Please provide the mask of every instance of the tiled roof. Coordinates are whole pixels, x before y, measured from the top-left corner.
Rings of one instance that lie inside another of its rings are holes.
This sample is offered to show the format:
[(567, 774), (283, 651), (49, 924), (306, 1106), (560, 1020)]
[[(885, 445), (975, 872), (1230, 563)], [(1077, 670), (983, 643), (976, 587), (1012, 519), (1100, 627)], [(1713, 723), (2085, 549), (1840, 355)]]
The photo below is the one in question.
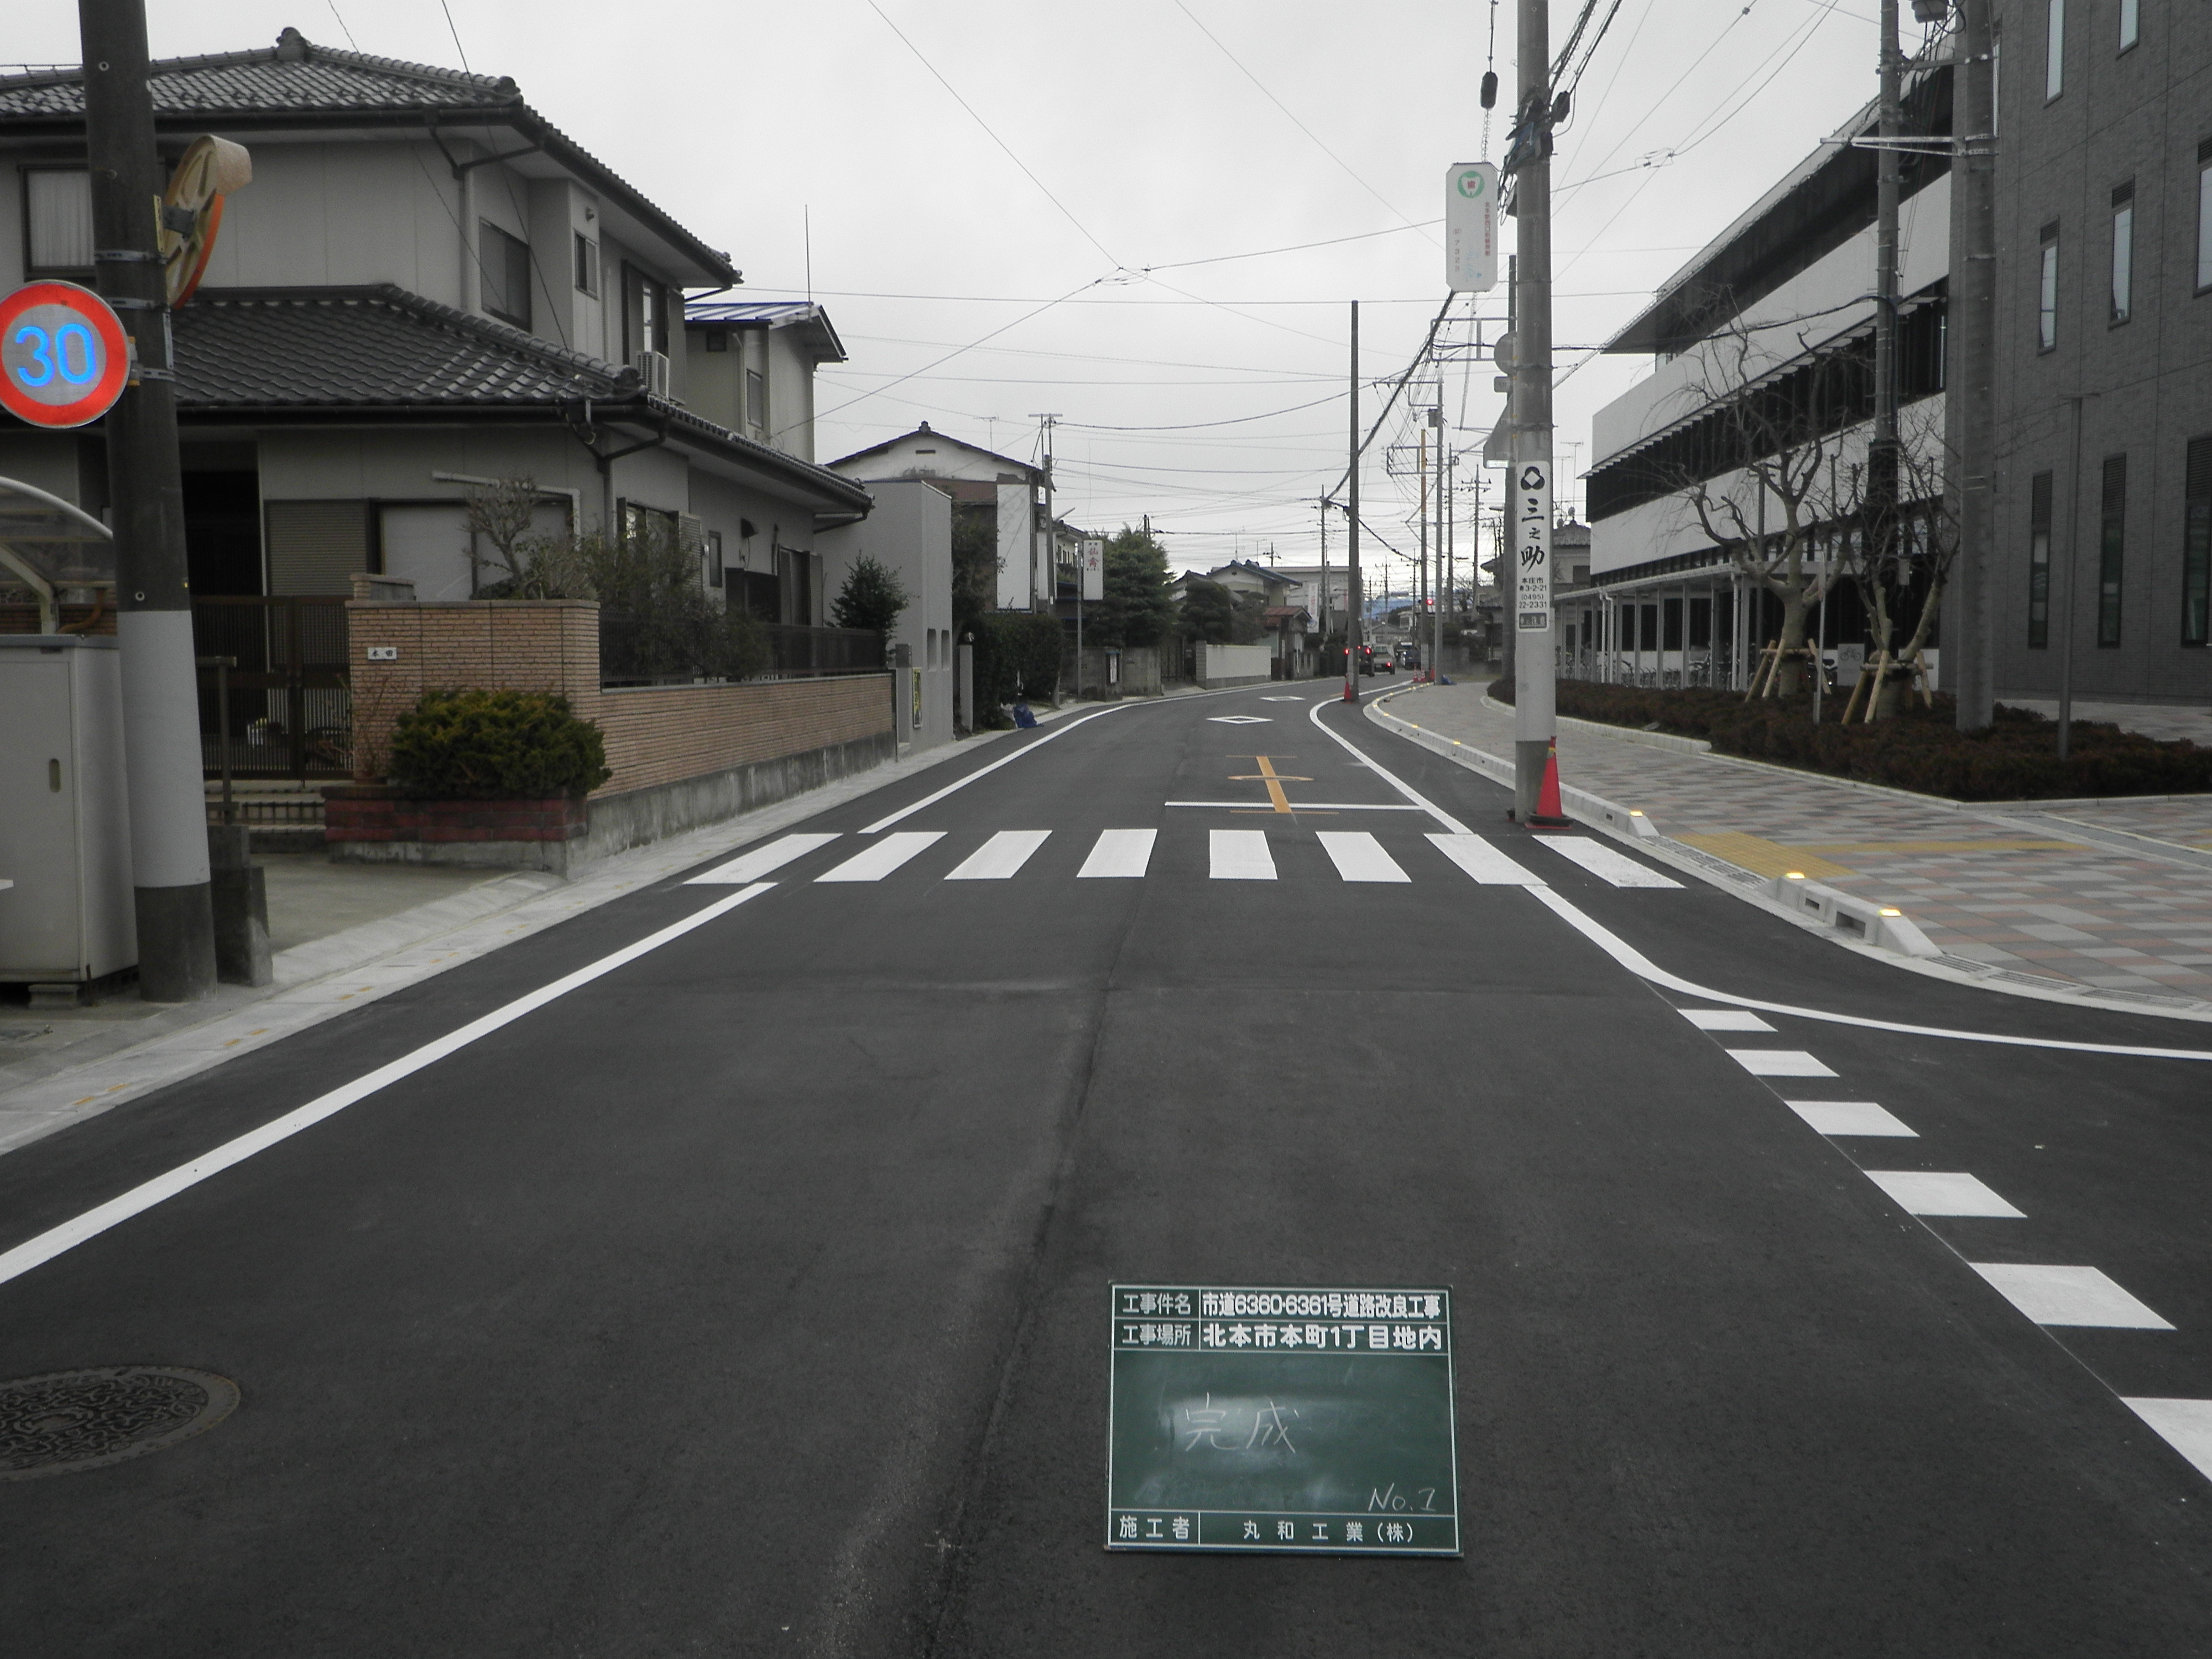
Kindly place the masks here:
[(180, 407), (191, 410), (237, 406), (270, 407), (545, 405), (640, 394), (635, 375), (580, 354), (567, 352), (504, 325), (466, 315), (390, 286), (351, 289), (204, 290), (174, 315)]
[[(520, 91), (511, 78), (483, 76), (311, 45), (289, 28), (276, 47), (155, 63), (150, 82), (156, 115), (300, 110), (326, 111), (404, 108), (493, 107), (520, 102)], [(82, 115), (82, 70), (72, 68), (0, 78), (0, 116)]]

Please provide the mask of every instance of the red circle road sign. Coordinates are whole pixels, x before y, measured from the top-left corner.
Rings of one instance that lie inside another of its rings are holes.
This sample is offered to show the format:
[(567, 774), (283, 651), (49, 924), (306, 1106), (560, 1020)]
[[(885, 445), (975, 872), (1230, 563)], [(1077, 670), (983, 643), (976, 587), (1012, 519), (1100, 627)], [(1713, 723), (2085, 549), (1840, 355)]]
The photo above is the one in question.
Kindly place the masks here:
[(76, 283), (52, 280), (27, 283), (0, 300), (0, 405), (26, 421), (52, 428), (80, 426), (100, 417), (116, 402), (128, 377), (129, 343), (116, 313), (99, 295)]

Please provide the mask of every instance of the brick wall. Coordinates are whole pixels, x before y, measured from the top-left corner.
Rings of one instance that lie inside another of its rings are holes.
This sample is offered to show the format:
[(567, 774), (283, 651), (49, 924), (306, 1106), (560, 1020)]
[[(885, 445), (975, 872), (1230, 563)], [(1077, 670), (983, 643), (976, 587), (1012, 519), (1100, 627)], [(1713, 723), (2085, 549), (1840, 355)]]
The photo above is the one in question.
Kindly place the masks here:
[[(380, 782), (392, 724), (428, 689), (508, 689), (564, 694), (579, 716), (600, 726), (613, 775), (594, 797), (665, 784), (891, 732), (892, 714), (888, 677), (881, 673), (818, 679), (602, 690), (599, 686), (598, 605), (576, 600), (412, 603), (356, 599), (348, 605), (356, 783)], [(396, 661), (372, 661), (371, 647), (397, 648)]]

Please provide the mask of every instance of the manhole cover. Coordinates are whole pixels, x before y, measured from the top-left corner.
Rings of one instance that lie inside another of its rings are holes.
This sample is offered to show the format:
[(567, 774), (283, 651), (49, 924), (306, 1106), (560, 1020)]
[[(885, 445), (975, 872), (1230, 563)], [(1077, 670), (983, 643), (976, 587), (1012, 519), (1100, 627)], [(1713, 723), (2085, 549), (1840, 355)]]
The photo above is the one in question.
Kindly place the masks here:
[(56, 1373), (0, 1382), (0, 1480), (13, 1480), (78, 1471), (125, 1461), (179, 1443), (222, 1421), (240, 1404), (240, 1390), (226, 1378), (197, 1370), (166, 1366), (125, 1366)]

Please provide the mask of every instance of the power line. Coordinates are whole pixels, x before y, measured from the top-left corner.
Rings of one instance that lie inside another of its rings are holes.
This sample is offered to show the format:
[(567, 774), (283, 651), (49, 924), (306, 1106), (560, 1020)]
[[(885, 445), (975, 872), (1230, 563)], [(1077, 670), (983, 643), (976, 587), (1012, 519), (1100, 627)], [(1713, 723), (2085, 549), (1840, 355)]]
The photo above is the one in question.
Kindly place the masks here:
[(828, 410), (817, 411), (813, 418), (819, 420), (926, 374), (959, 356), (1036, 317), (1106, 279), (1097, 277), (1069, 291), (1068, 295), (1045, 302), (977, 339), (890, 382), (887, 386), (864, 392)]
[(473, 73), (465, 49), (462, 46), (447, 0), (441, 0), (441, 6), (458, 52), (460, 56), (465, 71)]

